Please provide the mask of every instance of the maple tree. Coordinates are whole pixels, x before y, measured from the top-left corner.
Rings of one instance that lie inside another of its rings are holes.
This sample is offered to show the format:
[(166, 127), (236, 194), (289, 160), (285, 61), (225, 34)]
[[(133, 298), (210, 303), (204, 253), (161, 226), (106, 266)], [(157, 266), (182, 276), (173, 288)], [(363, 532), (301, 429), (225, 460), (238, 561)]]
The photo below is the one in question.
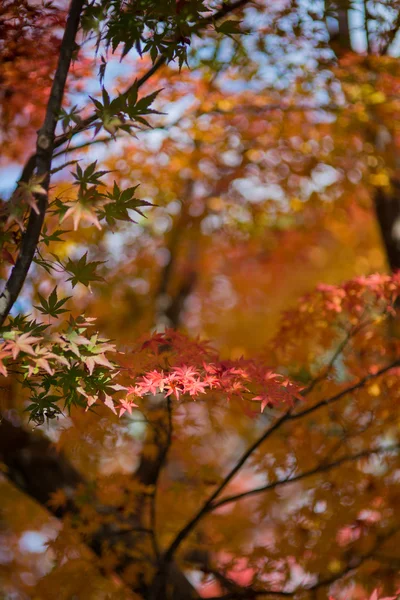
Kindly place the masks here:
[(5, 0), (0, 9), (0, 104), (3, 174), (16, 162), (23, 169), (15, 188), (1, 199), (0, 371), (2, 378), (0, 437), (1, 485), (0, 588), (4, 598), (140, 598), (144, 600), (207, 598), (319, 598), (387, 600), (399, 598), (398, 417), (400, 358), (398, 323), (400, 275), (398, 176), (398, 61), (396, 49), (400, 10), (398, 0), (312, 3), (184, 0), (106, 0), (59, 2)]

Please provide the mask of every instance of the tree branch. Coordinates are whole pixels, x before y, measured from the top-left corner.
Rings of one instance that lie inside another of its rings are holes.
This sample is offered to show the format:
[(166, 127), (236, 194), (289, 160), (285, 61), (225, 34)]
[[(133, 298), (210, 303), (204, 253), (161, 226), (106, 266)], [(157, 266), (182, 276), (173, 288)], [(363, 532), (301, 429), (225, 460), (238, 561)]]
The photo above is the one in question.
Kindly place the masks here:
[(79, 25), (84, 0), (71, 0), (70, 8), (62, 42), (56, 71), (53, 82), (43, 125), (38, 134), (35, 160), (31, 157), (28, 161), (23, 172), (24, 180), (29, 180), (36, 165), (38, 178), (43, 178), (41, 184), (45, 192), (41, 194), (34, 194), (37, 202), (37, 213), (32, 207), (31, 209), (26, 231), (23, 236), (19, 255), (15, 265), (0, 297), (0, 326), (4, 322), (19, 294), (24, 283), (35, 253), (44, 220), (48, 202), (47, 194), (50, 181), (50, 172), (54, 145), (55, 131), (59, 112), (61, 108), (65, 86), (75, 46), (75, 40)]
[(386, 39), (383, 45), (380, 49), (379, 54), (384, 56), (387, 55), (399, 31), (400, 27), (400, 10), (393, 24), (393, 26), (386, 34)]
[(173, 425), (172, 418), (172, 407), (171, 398), (167, 397), (167, 419), (168, 421), (167, 426), (166, 439), (161, 451), (157, 470), (155, 474), (153, 483), (154, 487), (150, 500), (150, 516), (153, 547), (156, 557), (159, 558), (160, 554), (156, 531), (156, 510), (157, 490), (157, 486), (161, 471), (166, 461), (172, 440)]
[(320, 408), (328, 406), (338, 401), (348, 394), (364, 387), (368, 383), (384, 374), (394, 368), (400, 366), (400, 359), (396, 359), (396, 360), (382, 368), (375, 373), (369, 374), (351, 386), (335, 394), (328, 398), (322, 400), (310, 407), (306, 408), (299, 412), (288, 415), (287, 420), (296, 420), (312, 413), (320, 409)]
[(303, 396), (307, 396), (314, 388), (316, 385), (322, 381), (329, 375), (333, 368), (336, 361), (347, 345), (353, 335), (355, 335), (363, 327), (359, 324), (358, 328), (351, 328), (346, 334), (346, 335), (335, 351), (328, 363), (326, 367), (322, 370), (320, 374), (315, 377), (302, 393)]
[(332, 470), (348, 462), (352, 462), (369, 456), (373, 454), (381, 454), (400, 449), (400, 444), (396, 444), (390, 446), (365, 450), (351, 456), (345, 456), (329, 463), (320, 464), (312, 469), (308, 470), (295, 476), (273, 482), (273, 483), (224, 498), (217, 502), (214, 502), (206, 511), (210, 512), (220, 507), (233, 502), (268, 491), (272, 490), (278, 487), (283, 486), (300, 481), (306, 478)]
[(371, 558), (375, 558), (376, 551), (388, 540), (399, 532), (399, 526), (395, 526), (389, 530), (380, 534), (378, 534), (374, 543), (370, 550), (358, 557), (354, 557), (351, 565), (344, 567), (340, 572), (328, 577), (322, 579), (311, 587), (307, 588), (307, 591), (317, 590), (323, 587), (329, 586), (351, 573), (361, 566), (366, 561)]

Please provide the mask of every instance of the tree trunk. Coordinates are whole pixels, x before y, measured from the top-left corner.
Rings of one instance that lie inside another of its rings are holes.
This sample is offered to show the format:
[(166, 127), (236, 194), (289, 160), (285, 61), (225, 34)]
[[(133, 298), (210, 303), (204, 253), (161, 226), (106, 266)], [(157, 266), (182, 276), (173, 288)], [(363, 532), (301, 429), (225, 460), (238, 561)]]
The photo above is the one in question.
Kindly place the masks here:
[[(376, 216), (380, 230), (383, 245), (390, 270), (394, 272), (400, 269), (400, 181), (393, 177), (388, 188), (377, 188), (373, 198)], [(335, 55), (339, 59), (345, 54), (353, 51), (349, 25), (350, 21), (349, 14), (350, 4), (349, 0), (325, 0), (325, 17), (330, 46)], [(368, 28), (368, 21), (366, 17), (365, 27)], [(368, 31), (365, 32), (368, 41)], [(373, 143), (377, 141), (372, 139)]]

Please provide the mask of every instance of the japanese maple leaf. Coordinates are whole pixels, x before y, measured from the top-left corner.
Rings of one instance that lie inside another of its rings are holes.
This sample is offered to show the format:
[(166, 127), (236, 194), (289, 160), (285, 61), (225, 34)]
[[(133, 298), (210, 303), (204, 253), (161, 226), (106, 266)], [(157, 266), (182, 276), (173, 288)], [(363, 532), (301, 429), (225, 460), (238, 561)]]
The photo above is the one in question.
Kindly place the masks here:
[(103, 367), (113, 368), (113, 367), (112, 363), (108, 360), (104, 354), (105, 353), (100, 353), (102, 354), (97, 354), (93, 356), (86, 357), (83, 361), (86, 365), (89, 371), (89, 372), (91, 376), (96, 365), (105, 366)]
[(206, 392), (207, 384), (199, 379), (195, 379), (191, 381), (189, 382), (191, 383), (186, 383), (185, 386), (184, 390), (185, 392), (190, 394), (191, 397), (195, 396), (199, 394), (203, 394)]
[(48, 501), (48, 505), (51, 507), (55, 509), (60, 508), (66, 505), (68, 501), (68, 497), (65, 491), (61, 489), (59, 489), (54, 492), (51, 493), (50, 498)]
[(78, 260), (71, 260), (70, 258), (65, 266), (66, 271), (70, 274), (70, 277), (66, 280), (71, 282), (73, 288), (79, 283), (89, 288), (91, 282), (104, 280), (96, 272), (97, 265), (103, 264), (103, 261), (87, 262), (87, 252)]
[(11, 349), (12, 355), (14, 360), (16, 359), (20, 352), (24, 352), (28, 354), (35, 355), (35, 351), (32, 347), (32, 344), (39, 342), (41, 338), (33, 336), (30, 336), (29, 332), (16, 337), (14, 340), (10, 340), (7, 342), (6, 349)]
[(117, 415), (117, 411), (116, 411), (114, 403), (110, 395), (104, 393), (104, 398), (103, 400), (105, 405), (112, 410), (113, 413)]
[(101, 225), (95, 212), (89, 207), (79, 202), (75, 202), (72, 206), (70, 206), (61, 219), (60, 222), (61, 223), (68, 218), (72, 216), (74, 229), (76, 231), (81, 221), (94, 225), (97, 229), (101, 230)]
[(158, 355), (159, 348), (162, 344), (163, 345), (167, 343), (166, 337), (164, 333), (157, 333), (152, 336), (151, 339), (145, 340), (142, 345), (142, 350), (147, 349), (152, 352), (153, 352)]
[(42, 348), (37, 347), (35, 350), (35, 354), (32, 360), (33, 360), (34, 364), (29, 366), (28, 370), (28, 374), (31, 375), (35, 367), (38, 367), (46, 371), (51, 375), (54, 373), (54, 369), (50, 365), (48, 361), (50, 360), (54, 360), (68, 367), (70, 366), (68, 360), (63, 356), (57, 355), (45, 348), (41, 347)]
[(138, 405), (133, 402), (129, 402), (125, 400), (120, 400), (120, 403), (118, 407), (119, 411), (119, 415), (120, 417), (126, 412), (128, 412), (131, 416), (132, 412), (132, 409), (138, 407)]
[(163, 372), (151, 371), (138, 382), (136, 387), (136, 391), (139, 391), (139, 395), (143, 395), (147, 393), (156, 394), (158, 390), (163, 391), (165, 378)]
[(170, 378), (166, 383), (164, 387), (165, 395), (167, 397), (173, 394), (176, 396), (177, 400), (179, 400), (180, 396), (184, 391), (183, 387), (178, 383), (173, 380), (173, 378)]
[(218, 378), (214, 375), (206, 375), (206, 376), (203, 381), (204, 381), (204, 384), (210, 389), (212, 389), (220, 386), (220, 382)]
[(230, 394), (235, 394), (240, 396), (241, 397), (243, 392), (249, 392), (248, 388), (243, 385), (242, 381), (238, 380), (239, 379), (233, 379), (235, 380), (229, 381), (230, 382), (224, 384), (224, 390)]
[(194, 368), (190, 366), (185, 366), (181, 367), (176, 367), (173, 372), (173, 374), (178, 380), (185, 381), (190, 381), (195, 379), (198, 375), (198, 371)]
[(263, 395), (259, 395), (252, 398), (252, 401), (256, 401), (261, 402), (261, 412), (263, 412), (266, 407), (271, 404), (271, 398), (266, 394), (261, 394)]
[(77, 387), (77, 391), (81, 394), (86, 398), (87, 404), (86, 411), (94, 404), (96, 403), (98, 399), (96, 396), (85, 393), (87, 392), (81, 387)]

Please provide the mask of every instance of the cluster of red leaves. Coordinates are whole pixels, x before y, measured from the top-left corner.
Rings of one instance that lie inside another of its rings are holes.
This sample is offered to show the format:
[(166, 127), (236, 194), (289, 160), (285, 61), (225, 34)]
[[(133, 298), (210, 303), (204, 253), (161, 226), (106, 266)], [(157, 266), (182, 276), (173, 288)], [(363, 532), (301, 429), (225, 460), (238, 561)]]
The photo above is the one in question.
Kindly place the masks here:
[(345, 311), (350, 315), (359, 316), (365, 309), (367, 304), (370, 304), (377, 308), (381, 307), (382, 303), (389, 313), (393, 310), (393, 306), (400, 293), (400, 273), (391, 276), (377, 273), (367, 277), (363, 276), (357, 277), (345, 283), (341, 286), (330, 286), (321, 284), (317, 287), (317, 291), (320, 292), (325, 310), (340, 313)]
[[(89, 337), (84, 334), (92, 322), (82, 319), (63, 334), (56, 333), (42, 336), (16, 331), (9, 332), (0, 347), (0, 373), (7, 376), (7, 366), (14, 365), (17, 359), (29, 379), (41, 377), (47, 390), (55, 387), (56, 377), (60, 380), (58, 387), (64, 387), (70, 370), (75, 373), (76, 391), (89, 408), (99, 401), (121, 415), (137, 406), (135, 401), (149, 394), (163, 393), (165, 397), (173, 396), (177, 400), (186, 397), (194, 400), (209, 392), (219, 393), (227, 400), (235, 398), (246, 401), (260, 401), (262, 411), (267, 406), (292, 403), (295, 398), (300, 398), (300, 387), (281, 375), (273, 372), (261, 362), (242, 359), (231, 361), (220, 360), (216, 352), (210, 349), (207, 344), (171, 330), (163, 334), (156, 334), (145, 340), (131, 356), (135, 369), (130, 368), (121, 370), (107, 358), (106, 353), (115, 353), (115, 346), (95, 334)], [(127, 389), (127, 394), (114, 405), (112, 395)], [(131, 373), (126, 387), (117, 382), (126, 372)]]
[[(213, 390), (217, 391), (229, 400), (235, 397), (243, 400), (247, 397), (252, 401), (260, 402), (262, 411), (268, 406), (272, 406), (284, 403), (292, 403), (295, 398), (300, 399), (300, 389), (297, 385), (281, 375), (276, 373), (254, 361), (241, 359), (236, 361), (218, 361), (210, 363), (203, 363), (200, 368), (184, 365), (172, 367), (167, 373), (163, 370), (154, 370), (139, 378), (128, 389), (128, 397), (140, 398), (148, 394), (162, 393), (167, 397), (173, 395), (178, 400), (183, 396), (187, 395), (196, 400), (200, 395)], [(121, 409), (121, 414), (130, 408), (127, 400)]]
[(256, 401), (261, 403), (261, 410), (268, 406), (293, 403), (295, 398), (300, 399), (300, 387), (283, 376), (274, 372), (261, 361), (244, 359), (232, 360), (221, 360), (215, 351), (209, 348), (208, 343), (192, 339), (172, 329), (162, 334), (158, 333), (143, 341), (133, 357), (133, 363), (140, 364), (140, 355), (145, 354), (146, 366), (152, 363), (153, 368), (140, 372), (135, 372), (128, 388), (127, 398), (121, 402), (120, 414), (132, 410), (132, 406), (136, 406), (135, 401), (149, 394), (163, 393), (166, 397), (172, 396), (178, 400), (185, 397), (195, 400), (207, 393), (213, 392), (223, 396), (228, 401), (234, 398), (246, 401)]
[[(390, 313), (396, 300), (400, 294), (400, 272), (393, 275), (376, 274), (368, 276), (360, 276), (346, 282), (340, 286), (321, 284), (316, 288), (316, 292), (304, 296), (300, 301), (295, 314), (302, 313), (308, 318), (306, 314), (318, 311), (318, 316), (322, 319), (331, 320), (332, 315), (336, 315), (345, 312), (347, 317), (358, 319), (368, 306), (378, 310), (383, 309)], [(286, 313), (285, 323), (290, 320), (293, 310)]]
[[(160, 393), (167, 397), (195, 400), (205, 395), (216, 394), (228, 401), (234, 399), (241, 401), (245, 411), (250, 410), (250, 402), (260, 402), (261, 412), (267, 407), (289, 405), (301, 397), (301, 386), (272, 369), (261, 359), (222, 360), (207, 343), (172, 330), (139, 340), (133, 351), (122, 355), (123, 366), (110, 362), (105, 353), (116, 352), (114, 345), (94, 334), (88, 337), (83, 334), (92, 323), (82, 320), (69, 322), (65, 333), (39, 336), (37, 331), (14, 331), (4, 335), (4, 340), (0, 347), (0, 373), (7, 375), (6, 364), (19, 359), (28, 377), (41, 375), (46, 380), (57, 372), (64, 388), (69, 368), (77, 370), (77, 362), (82, 366), (76, 378), (77, 386), (76, 391), (88, 407), (100, 400), (121, 416), (128, 410), (129, 414), (141, 398)], [(368, 277), (358, 277), (339, 286), (320, 285), (315, 293), (301, 299), (298, 310), (286, 314), (281, 332), (294, 338), (296, 327), (316, 326), (309, 313), (315, 313), (326, 329), (326, 322), (331, 322), (334, 315), (342, 315), (346, 322), (358, 322), (365, 313), (377, 315), (390, 314), (400, 291), (400, 276), (372, 275)], [(114, 401), (111, 396), (126, 390), (124, 397)], [(52, 378), (46, 389), (55, 384)]]
[(332, 341), (332, 327), (337, 327), (343, 331), (347, 331), (362, 324), (376, 324), (379, 320), (395, 313), (395, 305), (400, 293), (400, 272), (393, 275), (375, 274), (357, 277), (340, 285), (332, 285), (320, 284), (313, 292), (302, 297), (296, 307), (284, 313), (280, 328), (274, 340), (274, 346), (276, 350), (293, 347), (302, 344), (301, 340), (311, 339), (316, 343), (331, 345)]

